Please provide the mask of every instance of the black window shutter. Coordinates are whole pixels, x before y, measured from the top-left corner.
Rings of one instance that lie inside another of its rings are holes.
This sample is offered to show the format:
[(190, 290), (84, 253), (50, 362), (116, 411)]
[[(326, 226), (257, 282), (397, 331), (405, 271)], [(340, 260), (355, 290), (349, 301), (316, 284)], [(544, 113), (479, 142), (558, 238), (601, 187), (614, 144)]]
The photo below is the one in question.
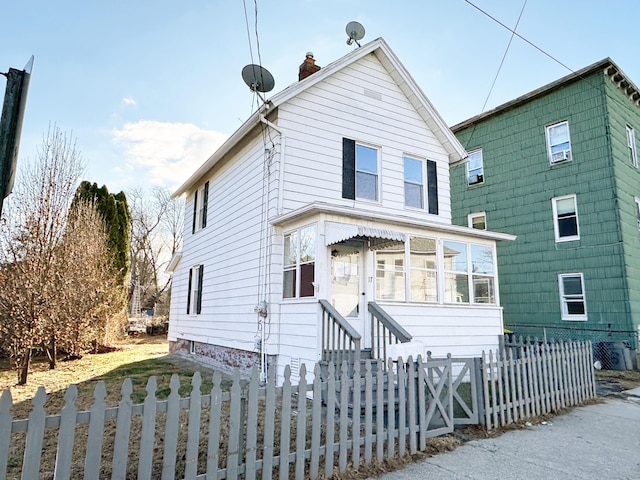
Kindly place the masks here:
[(197, 215), (198, 203), (198, 191), (196, 190), (194, 194), (193, 215), (192, 230), (192, 234), (194, 234), (196, 230)]
[(439, 211), (438, 208), (438, 194), (437, 175), (436, 162), (431, 160), (427, 160), (427, 177), (428, 187), (428, 213), (437, 215)]
[(342, 198), (355, 200), (355, 141), (347, 138), (343, 138), (343, 158), (342, 181)]
[(189, 273), (188, 287), (187, 304), (186, 313), (189, 314), (190, 312), (190, 302), (191, 298), (192, 282), (192, 271), (190, 268)]
[(202, 304), (203, 282), (203, 274), (204, 266), (200, 265), (198, 269), (198, 278), (197, 289), (196, 310), (196, 314), (200, 314), (202, 309)]
[(204, 184), (203, 201), (202, 226), (202, 228), (206, 228), (207, 218), (208, 205), (209, 187), (209, 183), (208, 181)]

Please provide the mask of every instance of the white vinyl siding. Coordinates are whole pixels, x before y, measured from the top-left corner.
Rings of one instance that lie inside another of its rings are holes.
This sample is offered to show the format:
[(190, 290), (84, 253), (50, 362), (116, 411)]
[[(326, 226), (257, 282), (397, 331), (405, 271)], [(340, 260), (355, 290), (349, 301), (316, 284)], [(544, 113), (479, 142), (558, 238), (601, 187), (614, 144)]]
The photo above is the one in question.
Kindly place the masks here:
[[(287, 131), (283, 205), (285, 213), (312, 202), (321, 202), (346, 206), (353, 206), (353, 200), (342, 199), (342, 162), (343, 138), (353, 139), (359, 144), (373, 146), (379, 149), (379, 202), (358, 201), (359, 208), (382, 214), (399, 214), (420, 219), (424, 218), (424, 211), (405, 209), (404, 169), (403, 156), (411, 154), (436, 161), (439, 196), (439, 213), (429, 218), (434, 221), (450, 224), (449, 171), (447, 152), (374, 55), (370, 55), (336, 73), (322, 82), (311, 87), (278, 108), (278, 125)], [(381, 93), (379, 99), (366, 95), (363, 86)]]

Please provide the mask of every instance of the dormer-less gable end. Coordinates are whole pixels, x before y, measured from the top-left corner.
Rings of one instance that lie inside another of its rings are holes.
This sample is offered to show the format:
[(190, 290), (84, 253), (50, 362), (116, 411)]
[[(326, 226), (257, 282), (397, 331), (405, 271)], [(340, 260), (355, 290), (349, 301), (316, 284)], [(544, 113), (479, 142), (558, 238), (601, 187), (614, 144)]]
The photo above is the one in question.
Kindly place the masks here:
[(254, 127), (264, 120), (268, 111), (273, 111), (282, 105), (300, 95), (312, 87), (369, 55), (374, 55), (400, 89), (441, 144), (445, 150), (451, 163), (458, 161), (466, 157), (466, 152), (424, 93), (388, 45), (381, 37), (356, 49), (334, 62), (315, 71), (305, 78), (291, 85), (269, 99), (268, 104), (257, 111), (180, 187), (174, 192), (173, 196), (177, 197), (193, 189), (211, 169), (217, 163), (240, 142), (251, 133)]

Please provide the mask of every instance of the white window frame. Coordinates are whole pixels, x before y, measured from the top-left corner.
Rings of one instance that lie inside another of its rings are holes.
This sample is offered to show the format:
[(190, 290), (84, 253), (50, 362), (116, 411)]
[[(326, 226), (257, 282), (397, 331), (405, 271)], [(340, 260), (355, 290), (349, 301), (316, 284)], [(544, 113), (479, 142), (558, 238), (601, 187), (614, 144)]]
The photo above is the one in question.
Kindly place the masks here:
[[(584, 321), (588, 320), (588, 315), (585, 290), (584, 277), (582, 273), (564, 273), (562, 274), (558, 274), (558, 278), (561, 313), (561, 319), (565, 321)], [(580, 277), (581, 293), (579, 294), (565, 294), (564, 289), (564, 285), (563, 278)], [(570, 314), (568, 310), (568, 303), (573, 300), (581, 300), (584, 307), (584, 314)]]
[(635, 197), (636, 216), (636, 220), (637, 226), (638, 231), (640, 231), (640, 199), (639, 197)]
[[(577, 199), (575, 194), (570, 194), (572, 195), (568, 195), (557, 197), (552, 198), (552, 206), (554, 223), (554, 227), (555, 241), (558, 243), (562, 242), (575, 241), (580, 239), (580, 235), (579, 218), (577, 204)], [(576, 225), (576, 235), (566, 236), (560, 236), (560, 232), (558, 212), (557, 205), (558, 201), (565, 200), (568, 199), (573, 199), (575, 217)]]
[[(484, 183), (484, 171), (483, 152), (481, 148), (468, 152), (467, 160), (465, 163), (467, 184), (468, 186), (479, 185)], [(470, 161), (472, 160), (479, 161), (479, 165), (472, 169), (470, 167)]]
[(629, 149), (630, 156), (633, 167), (638, 168), (638, 160), (637, 145), (635, 137), (635, 131), (632, 126), (626, 125), (626, 131), (627, 145)]
[[(196, 316), (201, 314), (202, 306), (202, 297), (204, 293), (203, 289), (204, 277), (201, 285), (199, 273), (201, 266), (204, 273), (204, 267), (202, 264), (198, 264), (191, 267), (189, 271), (190, 279), (190, 288), (188, 292), (189, 300), (188, 307), (189, 305), (189, 310), (188, 314), (191, 316)], [(201, 291), (200, 308), (198, 310), (198, 292)]]
[[(404, 190), (404, 203), (405, 207), (415, 209), (424, 210), (426, 206), (425, 190), (426, 168), (426, 162), (422, 159), (417, 158), (409, 155), (403, 155), (403, 168)], [(420, 163), (420, 170), (421, 176), (420, 183), (406, 179), (406, 159)], [(420, 206), (410, 205), (407, 204), (407, 198), (406, 194), (407, 190), (407, 184), (420, 187)]]
[[(283, 275), (282, 286), (283, 290), (282, 292), (283, 300), (288, 301), (293, 300), (314, 298), (316, 295), (316, 289), (318, 246), (318, 233), (317, 224), (313, 223), (287, 232), (283, 236), (283, 260), (282, 269)], [(312, 282), (313, 288), (313, 295), (301, 296), (302, 266), (314, 263), (314, 278)], [(302, 231), (307, 229), (313, 229), (313, 234), (314, 249), (312, 253), (312, 258), (303, 261), (301, 257), (301, 251)], [(284, 247), (286, 237), (290, 237), (296, 235), (296, 256), (295, 263), (288, 264), (285, 255)], [(284, 274), (288, 271), (295, 271), (295, 279), (294, 292), (293, 296), (285, 296), (284, 283)]]
[[(552, 124), (545, 127), (545, 133), (548, 157), (550, 165), (554, 165), (563, 162), (572, 160), (572, 149), (571, 144), (569, 122), (567, 120)], [(566, 124), (566, 140), (562, 142), (552, 143), (551, 130), (561, 126)], [(560, 150), (555, 148), (565, 143), (568, 143), (568, 147)]]
[[(356, 200), (379, 203), (381, 201), (380, 170), (380, 148), (375, 146), (366, 144), (361, 142), (355, 142), (355, 160), (354, 164), (355, 172), (355, 183), (354, 192)], [(358, 169), (358, 146), (376, 151), (376, 172), (374, 173), (364, 170)], [(364, 197), (358, 195), (358, 173), (366, 175), (373, 175), (376, 177), (375, 186), (376, 186), (375, 199)]]
[[(210, 182), (205, 182), (202, 187), (197, 190), (197, 204), (195, 207), (194, 212), (196, 216), (194, 233), (199, 231), (206, 227), (205, 220), (205, 189), (209, 190), (208, 191), (206, 196), (209, 197), (211, 193), (210, 188)], [(207, 206), (206, 206), (208, 211), (208, 205)], [(207, 187), (207, 183), (209, 186)], [(208, 204), (208, 198), (207, 199)]]
[(487, 230), (486, 216), (486, 212), (476, 212), (474, 213), (468, 214), (468, 227), (471, 228), (475, 228), (474, 225), (474, 220), (480, 218), (482, 218), (485, 227), (480, 230)]

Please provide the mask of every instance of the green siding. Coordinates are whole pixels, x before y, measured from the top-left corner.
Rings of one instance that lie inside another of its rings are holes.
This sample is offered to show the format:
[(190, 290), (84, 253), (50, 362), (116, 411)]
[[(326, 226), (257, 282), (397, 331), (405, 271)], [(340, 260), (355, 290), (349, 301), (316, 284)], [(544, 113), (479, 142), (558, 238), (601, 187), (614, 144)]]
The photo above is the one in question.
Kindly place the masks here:
[[(500, 294), (506, 327), (540, 335), (543, 328), (589, 329), (610, 331), (635, 329), (640, 305), (640, 235), (637, 228), (634, 197), (640, 197), (640, 171), (630, 166), (624, 126), (629, 123), (637, 127), (640, 140), (640, 112), (600, 71), (511, 109), (493, 115), (457, 132), (457, 137), (468, 150), (483, 148), (484, 184), (467, 187), (464, 162), (451, 168), (451, 190), (453, 223), (467, 226), (467, 213), (486, 211), (488, 229), (517, 235), (517, 241), (498, 243), (498, 258)], [(557, 274), (575, 272), (584, 274), (588, 320), (584, 322), (562, 321)], [(553, 223), (552, 197), (576, 194), (580, 233), (580, 241), (555, 243)], [(545, 126), (565, 120), (569, 122), (573, 160), (551, 166), (546, 150)]]

